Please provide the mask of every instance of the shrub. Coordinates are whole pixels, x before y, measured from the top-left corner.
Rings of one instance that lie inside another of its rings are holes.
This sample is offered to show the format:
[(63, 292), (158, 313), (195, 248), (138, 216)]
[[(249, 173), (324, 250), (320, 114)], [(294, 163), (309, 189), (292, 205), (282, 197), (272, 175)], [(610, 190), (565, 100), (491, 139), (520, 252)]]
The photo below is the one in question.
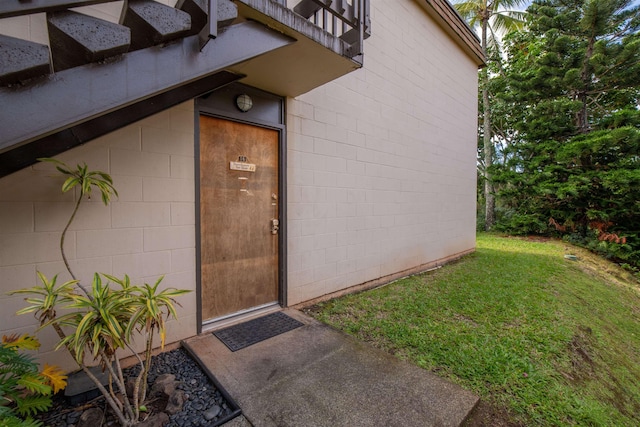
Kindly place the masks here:
[[(158, 331), (163, 347), (166, 334), (165, 318), (176, 317), (175, 298), (189, 291), (172, 288), (158, 290), (163, 277), (159, 278), (153, 286), (146, 284), (140, 286), (132, 285), (127, 274), (122, 279), (106, 274), (95, 273), (90, 288), (83, 286), (73, 273), (64, 251), (64, 242), (66, 233), (73, 221), (83, 198), (90, 195), (93, 188), (98, 190), (105, 205), (109, 203), (112, 196), (117, 194), (110, 176), (104, 172), (88, 170), (86, 165), (79, 165), (74, 169), (55, 159), (41, 159), (55, 164), (57, 170), (67, 177), (61, 191), (66, 192), (78, 186), (80, 193), (72, 213), (61, 235), (60, 248), (63, 260), (72, 280), (56, 286), (57, 275), (50, 280), (38, 271), (38, 275), (41, 285), (11, 292), (30, 295), (25, 300), (30, 304), (17, 314), (34, 313), (42, 327), (51, 325), (61, 339), (56, 348), (66, 347), (79, 366), (96, 385), (117, 417), (122, 426), (131, 426), (138, 423), (146, 394), (146, 379), (150, 365), (154, 333)], [(118, 349), (128, 349), (136, 357), (141, 368), (140, 373), (135, 379), (135, 385), (132, 396), (128, 396), (123, 373), (116, 353)], [(116, 384), (107, 390), (85, 365), (85, 356), (89, 356), (109, 372), (109, 385)], [(145, 335), (145, 361), (130, 347), (134, 331)], [(57, 311), (62, 308), (66, 310), (64, 315), (58, 316)]]
[(27, 334), (21, 335), (3, 336), (0, 346), (0, 426), (18, 427), (41, 426), (41, 422), (32, 418), (36, 413), (47, 410), (51, 405), (51, 394), (63, 389), (66, 385), (66, 377), (57, 367), (46, 365), (42, 371), (38, 371), (38, 366), (31, 356), (20, 352), (20, 350), (34, 350), (39, 348), (40, 344), (37, 338)]

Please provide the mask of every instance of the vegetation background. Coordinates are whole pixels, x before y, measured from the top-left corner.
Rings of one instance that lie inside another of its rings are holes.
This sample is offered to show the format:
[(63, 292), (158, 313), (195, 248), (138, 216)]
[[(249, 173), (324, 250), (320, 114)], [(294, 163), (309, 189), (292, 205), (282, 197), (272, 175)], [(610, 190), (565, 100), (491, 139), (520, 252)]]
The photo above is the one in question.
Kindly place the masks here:
[(531, 3), (523, 14), (520, 9), (528, 2), (471, 0), (455, 4), (470, 24), (486, 32), (487, 69), (481, 71), (479, 102), (479, 202), (479, 228), (506, 231), (519, 234), (555, 235), (599, 253), (638, 273), (640, 264), (640, 6), (636, 0), (538, 0)]

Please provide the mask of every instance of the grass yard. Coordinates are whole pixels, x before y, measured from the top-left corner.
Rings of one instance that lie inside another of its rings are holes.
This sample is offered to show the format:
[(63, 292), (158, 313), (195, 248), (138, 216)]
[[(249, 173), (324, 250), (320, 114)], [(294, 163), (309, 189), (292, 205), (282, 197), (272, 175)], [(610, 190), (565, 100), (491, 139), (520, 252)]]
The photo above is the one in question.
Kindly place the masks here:
[[(615, 266), (583, 250), (559, 241), (539, 241), (479, 234), (476, 252), (438, 270), (400, 280), (383, 287), (322, 303), (308, 310), (313, 316), (362, 340), (384, 349), (477, 393), (482, 399), (484, 409), (476, 416), (475, 425), (553, 425), (640, 426), (640, 286), (634, 278)], [(578, 255), (578, 261), (566, 260), (564, 254)]]

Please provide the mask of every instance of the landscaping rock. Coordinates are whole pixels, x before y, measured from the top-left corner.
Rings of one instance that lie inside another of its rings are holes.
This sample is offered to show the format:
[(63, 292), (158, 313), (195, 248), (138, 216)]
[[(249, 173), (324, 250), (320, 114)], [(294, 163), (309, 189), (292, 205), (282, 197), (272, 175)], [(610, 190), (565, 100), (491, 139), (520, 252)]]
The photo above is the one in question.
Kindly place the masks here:
[(168, 414), (173, 415), (181, 411), (186, 400), (186, 394), (181, 390), (175, 390), (171, 395), (168, 400), (165, 410)]
[(76, 427), (94, 427), (102, 425), (104, 415), (102, 410), (98, 408), (90, 408), (82, 413), (77, 423)]
[(168, 397), (172, 395), (176, 388), (176, 379), (175, 375), (171, 374), (163, 374), (158, 376), (153, 385), (151, 391), (151, 395), (156, 396), (163, 394)]
[(219, 415), (222, 410), (221, 406), (215, 405), (206, 411), (205, 411), (203, 415), (206, 420), (209, 421), (213, 419), (217, 416)]
[[(180, 392), (181, 397), (171, 395), (165, 396), (160, 392), (160, 398), (151, 399), (152, 395), (149, 391), (150, 401), (148, 405), (150, 412), (155, 414), (166, 409), (170, 400), (178, 401), (183, 398), (182, 409), (174, 414), (170, 414), (166, 427), (183, 427), (212, 426), (218, 423), (233, 412), (220, 392), (185, 350), (177, 349), (154, 356), (148, 378), (149, 390), (159, 377), (162, 384), (168, 377), (162, 375), (169, 374), (175, 375), (175, 393)], [(79, 422), (80, 412), (74, 412), (68, 401), (62, 396), (55, 396), (53, 406), (51, 410), (38, 416), (47, 427), (83, 427)], [(101, 423), (85, 423), (84, 427), (115, 426), (119, 425), (114, 415), (102, 399), (91, 404), (102, 407), (107, 407), (106, 419)], [(221, 407), (221, 412), (213, 419), (207, 420), (203, 414), (215, 406)], [(140, 367), (135, 365), (125, 371), (125, 376), (129, 378), (135, 377), (139, 373)]]

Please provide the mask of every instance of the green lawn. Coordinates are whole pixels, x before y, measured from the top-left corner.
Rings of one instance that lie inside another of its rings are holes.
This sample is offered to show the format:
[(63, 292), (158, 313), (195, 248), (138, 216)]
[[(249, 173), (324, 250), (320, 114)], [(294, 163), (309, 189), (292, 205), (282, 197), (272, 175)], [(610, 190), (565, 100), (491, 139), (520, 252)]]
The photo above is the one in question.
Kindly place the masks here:
[[(438, 270), (400, 280), (384, 287), (330, 301), (312, 308), (309, 312), (319, 319), (453, 381), (474, 392), (513, 422), (526, 425), (569, 425), (640, 426), (640, 287), (637, 281), (614, 266), (580, 249), (559, 241), (535, 241), (482, 234), (478, 236), (477, 252)], [(566, 260), (564, 254), (578, 254), (578, 261)]]

